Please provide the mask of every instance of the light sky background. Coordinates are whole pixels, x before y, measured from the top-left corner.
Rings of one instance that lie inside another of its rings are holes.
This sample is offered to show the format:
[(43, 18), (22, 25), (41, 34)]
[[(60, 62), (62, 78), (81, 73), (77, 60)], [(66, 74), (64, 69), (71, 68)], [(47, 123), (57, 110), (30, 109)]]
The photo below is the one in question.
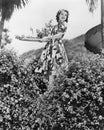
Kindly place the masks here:
[(10, 31), (10, 35), (12, 39), (13, 39), (11, 44), (6, 46), (8, 47), (6, 48), (13, 48), (19, 55), (23, 53), (33, 49), (37, 49), (44, 46), (46, 43), (29, 42), (21, 41), (15, 39), (15, 35), (23, 35), (21, 34), (27, 35), (31, 35), (30, 27), (31, 29), (31, 26), (34, 30), (34, 36), (36, 35), (35, 32), (36, 29), (40, 29), (46, 25), (44, 24), (49, 22), (49, 20), (53, 19), (53, 23), (57, 22), (56, 21), (55, 16), (56, 18), (56, 14), (59, 9), (65, 9), (69, 11), (69, 19), (67, 31), (64, 37), (64, 39), (71, 39), (76, 37), (82, 34), (85, 34), (88, 30), (96, 25), (100, 24), (101, 15), (100, 6), (100, 0), (99, 1), (96, 9), (93, 14), (88, 11), (88, 7), (85, 1), (86, 0), (30, 0), (29, 4), (26, 7), (19, 10), (15, 10), (15, 11), (9, 21), (5, 23), (5, 27), (7, 27)]

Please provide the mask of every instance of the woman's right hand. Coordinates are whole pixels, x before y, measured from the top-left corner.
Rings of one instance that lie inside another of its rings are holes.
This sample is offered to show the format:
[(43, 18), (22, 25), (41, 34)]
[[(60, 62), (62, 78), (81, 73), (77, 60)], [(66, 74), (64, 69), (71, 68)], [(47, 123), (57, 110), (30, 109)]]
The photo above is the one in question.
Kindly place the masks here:
[(47, 42), (50, 41), (50, 38), (46, 37), (44, 37), (40, 40), (43, 42)]

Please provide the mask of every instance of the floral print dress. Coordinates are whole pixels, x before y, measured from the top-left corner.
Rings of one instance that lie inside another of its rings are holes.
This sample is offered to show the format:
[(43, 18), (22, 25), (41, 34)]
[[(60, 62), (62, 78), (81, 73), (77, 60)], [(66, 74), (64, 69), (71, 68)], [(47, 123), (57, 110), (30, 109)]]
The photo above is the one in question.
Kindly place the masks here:
[[(62, 37), (57, 39), (48, 41), (44, 48), (40, 58), (41, 63), (40, 70), (44, 72), (44, 74), (48, 75), (48, 76), (52, 74), (56, 74), (59, 69), (61, 69), (61, 67), (67, 67), (68, 63), (68, 59), (66, 54), (64, 46), (62, 42), (63, 35)], [(63, 24), (57, 24), (59, 25), (55, 25), (51, 33), (51, 35), (54, 35), (60, 32), (64, 33), (66, 31), (67, 27)]]

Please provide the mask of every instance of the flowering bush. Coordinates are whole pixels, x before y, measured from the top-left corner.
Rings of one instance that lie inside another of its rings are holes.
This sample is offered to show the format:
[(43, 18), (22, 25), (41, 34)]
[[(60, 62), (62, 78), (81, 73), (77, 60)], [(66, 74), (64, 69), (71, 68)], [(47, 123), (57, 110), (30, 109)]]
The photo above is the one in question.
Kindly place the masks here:
[[(51, 91), (46, 93), (43, 98), (44, 100), (44, 105), (41, 113), (45, 113), (47, 116), (46, 120), (49, 120), (52, 130), (57, 130), (55, 129), (62, 130), (102, 130), (104, 127), (104, 76), (104, 57), (96, 56), (91, 56), (87, 58), (83, 57), (79, 57), (75, 59), (70, 62), (68, 71), (61, 73), (55, 82), (55, 87)], [(45, 117), (44, 114), (43, 117)], [(49, 122), (47, 125), (48, 126)]]
[[(39, 100), (38, 102), (39, 95), (45, 91), (47, 91), (41, 88), (38, 87), (43, 86), (39, 82), (40, 79), (42, 80), (41, 78), (37, 78), (40, 77), (34, 73), (33, 72), (32, 64), (28, 68), (20, 64), (19, 60), (15, 53), (11, 51), (12, 52), (5, 50), (1, 50), (0, 55), (0, 129), (13, 130), (24, 130), (35, 129), (36, 125), (35, 120), (37, 120), (36, 115), (37, 111), (39, 104), (38, 106)], [(36, 83), (35, 83), (37, 79), (39, 81)], [(43, 84), (45, 85), (44, 81)], [(39, 85), (41, 86), (36, 86)], [(46, 90), (46, 85), (45, 88)]]
[(9, 30), (5, 28), (6, 29), (3, 29), (2, 37), (1, 42), (1, 48), (4, 48), (6, 45), (11, 43), (12, 39), (10, 37)]
[(61, 71), (58, 77), (56, 77), (53, 88), (47, 88), (48, 84), (47, 79), (44, 75), (36, 73), (34, 71), (37, 64), (37, 60), (33, 60), (31, 63), (26, 66), (24, 66), (20, 63), (19, 59), (14, 52), (12, 52), (5, 50), (0, 51), (0, 129), (13, 130), (102, 130), (104, 127), (104, 68), (104, 56), (94, 55), (90, 55), (76, 56), (70, 61), (68, 70)]

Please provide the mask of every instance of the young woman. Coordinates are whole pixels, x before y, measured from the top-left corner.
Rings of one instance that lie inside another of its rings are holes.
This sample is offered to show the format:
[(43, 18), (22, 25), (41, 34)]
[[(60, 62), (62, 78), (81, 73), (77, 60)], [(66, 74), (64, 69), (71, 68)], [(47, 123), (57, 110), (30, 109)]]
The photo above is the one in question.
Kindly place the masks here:
[[(49, 80), (51, 80), (57, 75), (59, 70), (63, 67), (67, 67), (68, 65), (68, 60), (65, 50), (64, 46), (62, 42), (62, 39), (66, 31), (67, 27), (69, 12), (67, 10), (61, 9), (63, 10), (59, 10), (56, 15), (56, 19), (58, 24), (54, 26), (52, 32), (50, 33), (52, 34), (46, 37), (41, 38), (43, 39), (37, 39), (37, 40), (38, 41), (43, 42), (47, 42), (47, 43), (44, 48), (42, 53), (40, 59), (41, 64), (39, 68), (36, 69), (36, 71), (41, 73), (42, 72), (48, 76), (49, 78), (51, 74), (51, 79)], [(37, 41), (33, 38), (29, 38), (19, 37), (20, 40), (30, 41)]]

